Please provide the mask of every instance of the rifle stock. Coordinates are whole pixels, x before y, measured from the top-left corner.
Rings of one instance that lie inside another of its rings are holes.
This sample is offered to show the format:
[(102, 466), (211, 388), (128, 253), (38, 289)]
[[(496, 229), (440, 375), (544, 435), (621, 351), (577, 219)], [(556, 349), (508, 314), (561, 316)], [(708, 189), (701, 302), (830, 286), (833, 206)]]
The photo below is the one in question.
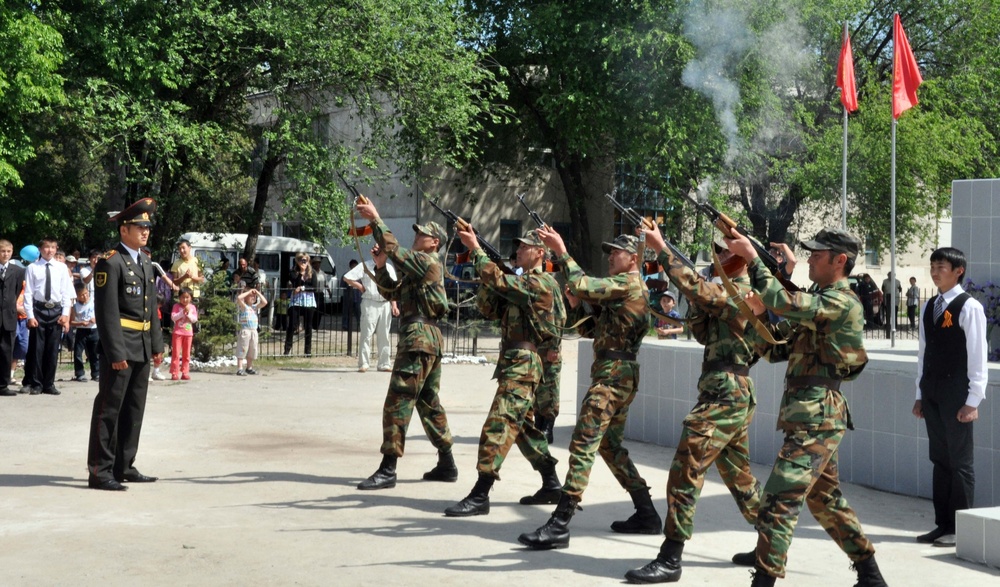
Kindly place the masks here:
[[(637, 228), (652, 229), (656, 227), (652, 220), (641, 216), (630, 207), (626, 207), (615, 199), (615, 192), (605, 195), (622, 215), (627, 220)], [(695, 266), (693, 262), (668, 240), (664, 238), (665, 244), (672, 254), (683, 262), (690, 269), (694, 270)]]
[(450, 210), (443, 209), (439, 204), (430, 198), (426, 200), (439, 212), (459, 229), (465, 231), (471, 228), (480, 246), (491, 261), (495, 263), (502, 272), (509, 275), (516, 275), (515, 271), (505, 264), (505, 260), (499, 251), (488, 241), (467, 221), (455, 214)]

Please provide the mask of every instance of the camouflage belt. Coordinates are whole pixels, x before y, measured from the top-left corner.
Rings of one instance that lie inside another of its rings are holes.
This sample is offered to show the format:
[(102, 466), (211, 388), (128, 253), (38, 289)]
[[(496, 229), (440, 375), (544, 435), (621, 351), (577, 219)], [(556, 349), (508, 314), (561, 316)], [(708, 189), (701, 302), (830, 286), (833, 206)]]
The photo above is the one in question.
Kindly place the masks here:
[(601, 361), (602, 360), (613, 360), (632, 361), (636, 361), (637, 357), (636, 353), (626, 352), (627, 351), (607, 350), (602, 350), (595, 353), (595, 360)]
[(702, 372), (717, 371), (726, 372), (745, 377), (749, 375), (750, 367), (745, 365), (736, 365), (720, 360), (705, 362), (702, 365)]
[(528, 341), (519, 341), (517, 342), (511, 342), (504, 345), (504, 350), (520, 349), (527, 350), (532, 352), (539, 353), (535, 344)]
[(809, 375), (810, 376), (795, 376), (786, 378), (786, 384), (787, 388), (822, 387), (833, 390), (839, 391), (841, 386), (842, 380), (833, 378)]
[(432, 326), (437, 326), (436, 320), (430, 319), (418, 314), (418, 315), (411, 316), (400, 320), (399, 326), (401, 327), (416, 323), (423, 323)]

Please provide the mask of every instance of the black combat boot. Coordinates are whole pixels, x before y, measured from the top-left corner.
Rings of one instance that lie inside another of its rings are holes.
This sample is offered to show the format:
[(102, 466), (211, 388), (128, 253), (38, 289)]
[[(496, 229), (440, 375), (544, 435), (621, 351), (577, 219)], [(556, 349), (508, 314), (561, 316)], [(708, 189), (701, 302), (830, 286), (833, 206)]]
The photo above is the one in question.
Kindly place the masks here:
[(393, 455), (383, 455), (382, 461), (378, 470), (365, 480), (360, 483), (357, 488), (360, 490), (372, 490), (392, 488), (395, 487), (397, 478), (396, 471), (397, 457)]
[(858, 582), (854, 587), (888, 587), (881, 574), (874, 555), (868, 558), (861, 561), (857, 561), (852, 564), (853, 569), (858, 573)]
[(753, 567), (756, 563), (756, 550), (752, 550), (748, 552), (740, 553), (735, 554), (731, 559), (734, 564), (741, 566)]
[(447, 452), (439, 452), (437, 465), (434, 468), (423, 475), (423, 480), (430, 481), (456, 482), (458, 478), (458, 471), (451, 451)]
[(557, 504), (562, 494), (561, 483), (556, 473), (554, 464), (550, 463), (539, 469), (542, 480), (542, 487), (532, 495), (521, 498), (519, 503), (523, 505)]
[(611, 524), (611, 529), (617, 533), (638, 534), (659, 534), (662, 530), (662, 521), (652, 503), (649, 487), (641, 489), (637, 489), (630, 492), (636, 511), (631, 517), (624, 521), (616, 521)]
[(750, 587), (774, 587), (776, 581), (776, 577), (771, 576), (762, 569), (756, 566), (751, 572), (752, 576), (752, 582)]
[(651, 562), (640, 568), (628, 571), (625, 576), (628, 582), (634, 584), (647, 584), (676, 582), (680, 580), (681, 574), (681, 561), (684, 543), (677, 541), (666, 539), (661, 546), (658, 556)]
[(569, 523), (577, 508), (577, 501), (564, 493), (561, 497), (557, 507), (548, 521), (534, 532), (521, 534), (518, 539), (520, 543), (532, 549), (539, 550), (566, 548), (570, 540)]
[(444, 512), (446, 516), (455, 517), (463, 517), (489, 514), (490, 510), (489, 492), (494, 483), (495, 479), (492, 475), (484, 474), (480, 474), (474, 487), (468, 496), (453, 506), (447, 508)]

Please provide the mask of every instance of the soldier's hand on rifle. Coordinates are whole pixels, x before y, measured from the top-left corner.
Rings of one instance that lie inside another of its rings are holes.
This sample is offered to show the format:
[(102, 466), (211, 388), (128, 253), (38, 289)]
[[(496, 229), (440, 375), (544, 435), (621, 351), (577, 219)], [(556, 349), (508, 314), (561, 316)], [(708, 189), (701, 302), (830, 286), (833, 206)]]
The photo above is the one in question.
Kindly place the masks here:
[(658, 226), (654, 225), (650, 229), (648, 224), (644, 223), (643, 225), (636, 228), (636, 234), (641, 237), (644, 233), (645, 237), (646, 247), (653, 250), (658, 254), (666, 248), (665, 242), (660, 231)]
[(744, 300), (753, 313), (757, 316), (763, 315), (766, 311), (766, 307), (757, 295), (751, 290), (744, 295)]
[(797, 263), (797, 260), (791, 248), (786, 243), (772, 242), (769, 245), (783, 257), (778, 259), (780, 263), (783, 259), (785, 263), (785, 269), (790, 275)]
[(733, 230), (730, 236), (724, 236), (723, 239), (729, 250), (733, 253), (749, 261), (757, 257), (757, 253), (752, 244), (747, 237)]
[(579, 305), (580, 301), (576, 296), (572, 294), (569, 285), (565, 285), (564, 292), (568, 303), (571, 308), (575, 308)]
[(457, 233), (462, 243), (470, 250), (479, 249), (480, 245), (471, 224), (465, 224), (463, 229), (459, 225), (456, 227)]
[(567, 252), (566, 247), (562, 238), (556, 230), (549, 226), (536, 228), (536, 233), (546, 246), (554, 252), (557, 257), (564, 255)]
[(357, 203), (356, 208), (361, 215), (361, 216), (370, 221), (373, 221), (379, 218), (378, 212), (373, 203), (372, 204), (369, 200), (368, 203)]

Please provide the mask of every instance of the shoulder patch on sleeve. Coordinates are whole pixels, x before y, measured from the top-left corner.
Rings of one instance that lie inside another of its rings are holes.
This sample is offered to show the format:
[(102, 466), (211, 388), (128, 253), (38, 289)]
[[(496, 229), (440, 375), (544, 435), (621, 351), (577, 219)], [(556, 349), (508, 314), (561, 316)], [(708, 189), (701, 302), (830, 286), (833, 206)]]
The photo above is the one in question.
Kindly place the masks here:
[(101, 258), (106, 260), (109, 259), (118, 253), (117, 249), (113, 249), (108, 251), (101, 255)]
[(94, 278), (95, 286), (99, 288), (103, 288), (107, 282), (107, 272), (96, 272)]

